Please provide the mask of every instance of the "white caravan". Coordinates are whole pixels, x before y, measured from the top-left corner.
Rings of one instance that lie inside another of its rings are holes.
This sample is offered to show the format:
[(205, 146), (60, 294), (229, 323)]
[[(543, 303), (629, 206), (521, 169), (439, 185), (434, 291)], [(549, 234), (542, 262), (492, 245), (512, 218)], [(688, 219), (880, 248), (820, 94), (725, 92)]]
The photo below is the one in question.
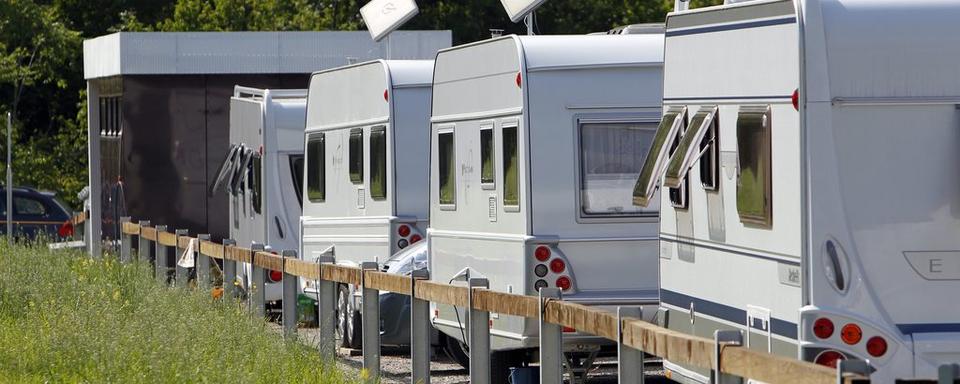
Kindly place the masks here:
[[(245, 247), (255, 242), (267, 245), (277, 252), (289, 249), (298, 249), (299, 243), (300, 188), (303, 163), (303, 133), (306, 111), (306, 90), (259, 89), (236, 86), (230, 105), (229, 150), (212, 190), (225, 189), (229, 196), (229, 219), (230, 237)], [(266, 301), (270, 307), (278, 310), (282, 292), (280, 281), (282, 277), (282, 271), (267, 271), (264, 281)], [(248, 289), (252, 283), (250, 266), (240, 266), (237, 271), (242, 289)]]
[[(355, 266), (363, 262), (385, 262), (396, 252), (424, 238), (428, 216), (429, 107), (433, 61), (377, 60), (314, 73), (309, 86), (306, 131), (306, 166), (304, 180), (302, 226), (302, 254), (304, 259), (312, 260), (324, 254), (332, 254), (338, 263)], [(360, 347), (360, 292), (345, 284), (339, 291), (339, 329), (343, 346)], [(306, 292), (315, 293), (315, 287), (305, 286)]]
[[(636, 305), (657, 303), (657, 207), (639, 208), (632, 205), (632, 187), (655, 134), (661, 111), (663, 34), (638, 35), (544, 36), (506, 36), (443, 50), (438, 54), (433, 84), (429, 250), (431, 278), (444, 283), (463, 276), (488, 278), (491, 290), (535, 296), (540, 287), (561, 287), (564, 300), (591, 305)], [(494, 366), (517, 364), (530, 357), (514, 351), (538, 347), (536, 320), (493, 314), (491, 332)], [(463, 340), (463, 308), (435, 306), (433, 325), (448, 335)], [(599, 339), (570, 333), (564, 338), (567, 349), (595, 353)]]
[[(874, 0), (760, 0), (671, 13), (666, 20), (664, 115), (655, 146), (637, 183), (635, 202), (661, 206), (661, 319), (669, 329), (710, 338), (717, 329), (740, 329), (749, 347), (835, 367), (839, 359), (866, 359), (877, 372), (871, 377), (878, 382), (893, 382), (893, 378), (935, 377), (939, 365), (960, 360), (960, 233), (960, 70), (960, 2), (937, 0), (886, 1)], [(674, 379), (707, 381), (707, 374), (665, 362)], [(668, 193), (652, 195), (661, 176)]]

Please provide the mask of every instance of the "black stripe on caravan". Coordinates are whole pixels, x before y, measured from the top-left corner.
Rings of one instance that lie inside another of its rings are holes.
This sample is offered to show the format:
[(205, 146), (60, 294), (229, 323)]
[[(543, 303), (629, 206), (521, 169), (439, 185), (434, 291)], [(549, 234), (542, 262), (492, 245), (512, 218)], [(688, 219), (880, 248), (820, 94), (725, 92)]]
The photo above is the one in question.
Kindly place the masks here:
[[(680, 308), (690, 308), (691, 302), (694, 306), (695, 312), (700, 313), (727, 321), (735, 324), (746, 325), (746, 311), (741, 309), (729, 306), (711, 301), (693, 297), (680, 293), (664, 289), (660, 289), (660, 294), (661, 302)], [(794, 323), (771, 317), (771, 329), (772, 333), (791, 339), (796, 340), (798, 336), (797, 325)]]
[(678, 30), (668, 30), (664, 33), (666, 37), (681, 36), (708, 33), (724, 31), (747, 29), (771, 26), (796, 23), (796, 17), (791, 15), (789, 17), (738, 23), (686, 29)]
[(937, 333), (960, 332), (960, 323), (917, 323), (915, 324), (898, 324), (897, 327), (903, 334), (925, 333)]

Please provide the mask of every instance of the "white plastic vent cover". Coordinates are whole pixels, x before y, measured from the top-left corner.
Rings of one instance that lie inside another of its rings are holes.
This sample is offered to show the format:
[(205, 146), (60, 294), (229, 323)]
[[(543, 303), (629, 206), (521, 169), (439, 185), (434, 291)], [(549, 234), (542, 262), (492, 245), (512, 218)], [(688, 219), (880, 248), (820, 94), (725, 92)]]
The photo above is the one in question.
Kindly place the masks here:
[(512, 22), (516, 23), (520, 21), (528, 14), (543, 4), (547, 0), (501, 0), (502, 5), (506, 11)]
[(361, 8), (360, 12), (369, 32), (374, 41), (379, 41), (398, 28), (419, 12), (416, 2), (413, 0), (372, 0)]

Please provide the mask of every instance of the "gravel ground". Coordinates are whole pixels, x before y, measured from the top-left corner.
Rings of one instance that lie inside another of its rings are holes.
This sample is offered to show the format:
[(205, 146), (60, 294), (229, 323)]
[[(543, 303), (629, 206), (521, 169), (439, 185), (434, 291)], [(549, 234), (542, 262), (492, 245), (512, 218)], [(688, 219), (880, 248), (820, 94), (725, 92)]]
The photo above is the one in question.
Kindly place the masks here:
[[(409, 351), (402, 349), (392, 349), (384, 348), (381, 352), (381, 368), (382, 378), (381, 383), (387, 384), (404, 383), (410, 383), (410, 360)], [(447, 358), (443, 353), (431, 362), (431, 382), (442, 384), (464, 384), (469, 383), (468, 371), (455, 362)], [(617, 382), (615, 358), (598, 359), (595, 365), (595, 369), (588, 377), (588, 384), (612, 384)], [(346, 371), (359, 373), (362, 366), (362, 357), (358, 351), (340, 348), (338, 352), (338, 366)], [(658, 361), (648, 362), (646, 369), (647, 374), (646, 383), (671, 383), (663, 375), (662, 368)], [(317, 346), (317, 328), (300, 328), (299, 334), (303, 342), (313, 346)]]

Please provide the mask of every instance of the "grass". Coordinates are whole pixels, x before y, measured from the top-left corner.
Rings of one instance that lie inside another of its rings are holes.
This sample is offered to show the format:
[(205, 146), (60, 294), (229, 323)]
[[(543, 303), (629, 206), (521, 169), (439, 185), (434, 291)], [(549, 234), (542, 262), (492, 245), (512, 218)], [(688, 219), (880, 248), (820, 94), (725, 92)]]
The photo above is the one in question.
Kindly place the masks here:
[(263, 320), (253, 318), (235, 302), (213, 300), (208, 293), (163, 287), (154, 280), (148, 266), (141, 264), (120, 264), (113, 260), (94, 261), (75, 251), (49, 251), (42, 245), (7, 245), (0, 240), (0, 310), (0, 382), (183, 383), (342, 383), (355, 381), (322, 360), (315, 350), (295, 342), (287, 342)]

